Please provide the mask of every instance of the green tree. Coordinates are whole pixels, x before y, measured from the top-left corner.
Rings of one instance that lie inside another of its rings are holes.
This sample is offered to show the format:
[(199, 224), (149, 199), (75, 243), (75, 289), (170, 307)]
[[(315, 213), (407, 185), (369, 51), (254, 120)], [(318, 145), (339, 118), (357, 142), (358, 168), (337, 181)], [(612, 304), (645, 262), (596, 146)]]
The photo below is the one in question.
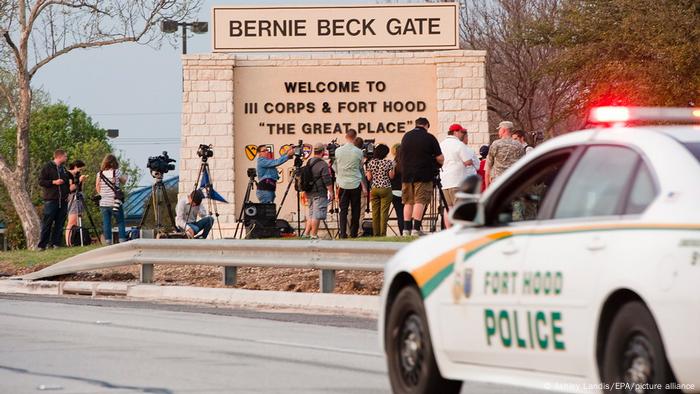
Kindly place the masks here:
[[(81, 159), (87, 164), (84, 173), (89, 176), (85, 183), (84, 192), (90, 212), (99, 227), (99, 211), (90, 200), (95, 193), (95, 178), (104, 156), (113, 151), (107, 139), (105, 130), (100, 128), (85, 112), (77, 108), (70, 108), (64, 104), (60, 103), (41, 107), (33, 112), (30, 134), (29, 149), (31, 166), (29, 180), (26, 187), (34, 207), (41, 208), (41, 189), (38, 183), (38, 176), (42, 166), (52, 159), (53, 150), (60, 148), (66, 150), (70, 160)], [(9, 199), (11, 193), (16, 192), (11, 188), (0, 187), (0, 221), (7, 223), (10, 245), (14, 248), (25, 246), (27, 241), (23, 234), (20, 219)], [(13, 163), (16, 145), (15, 130), (11, 125), (0, 132), (0, 154), (7, 158), (9, 163)], [(120, 158), (120, 168), (130, 179), (125, 189), (128, 193), (139, 181), (138, 169), (128, 161)]]
[(159, 43), (164, 35), (157, 27), (161, 19), (181, 20), (198, 12), (201, 0), (162, 0), (156, 1), (134, 0), (64, 0), (60, 1), (40, 0), (0, 0), (0, 93), (14, 121), (16, 141), (13, 163), (9, 162), (5, 155), (0, 156), (0, 179), (5, 186), (13, 191), (9, 196), (22, 224), (28, 246), (34, 249), (39, 242), (40, 222), (31, 200), (30, 191), (26, 189), (30, 175), (30, 128), (32, 109), (32, 80), (40, 69), (54, 60), (76, 50), (102, 47), (124, 43)]
[(550, 69), (568, 73), (577, 81), (574, 107), (583, 114), (593, 106), (604, 105), (687, 106), (690, 101), (697, 103), (700, 96), (700, 3), (696, 0), (569, 0), (564, 3), (551, 38), (553, 43), (562, 50), (552, 63)]

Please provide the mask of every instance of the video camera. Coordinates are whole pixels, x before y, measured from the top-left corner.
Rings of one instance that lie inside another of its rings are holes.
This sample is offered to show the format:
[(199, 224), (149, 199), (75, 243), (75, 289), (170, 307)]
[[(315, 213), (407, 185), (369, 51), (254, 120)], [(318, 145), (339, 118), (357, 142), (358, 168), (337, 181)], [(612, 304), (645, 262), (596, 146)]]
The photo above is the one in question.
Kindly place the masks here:
[(331, 142), (327, 144), (326, 148), (328, 152), (328, 155), (331, 160), (335, 158), (335, 154), (336, 150), (340, 145), (337, 142), (337, 138), (331, 141)]
[(247, 176), (251, 179), (255, 179), (253, 178), (257, 177), (257, 173), (256, 168), (248, 168), (247, 171)]
[(292, 148), (294, 152), (294, 166), (298, 168), (302, 166), (303, 165), (304, 145), (303, 140), (300, 139), (297, 145), (292, 146)]
[(176, 162), (176, 160), (170, 158), (167, 151), (163, 151), (162, 155), (148, 158), (147, 167), (153, 175), (154, 173), (163, 174), (175, 169), (175, 165), (170, 163)]
[(364, 141), (362, 150), (365, 157), (369, 159), (373, 158), (374, 151), (375, 145), (375, 139), (366, 139)]
[(214, 155), (213, 148), (214, 147), (210, 144), (211, 145), (200, 144), (197, 151), (197, 155), (201, 158), (203, 162), (205, 162)]

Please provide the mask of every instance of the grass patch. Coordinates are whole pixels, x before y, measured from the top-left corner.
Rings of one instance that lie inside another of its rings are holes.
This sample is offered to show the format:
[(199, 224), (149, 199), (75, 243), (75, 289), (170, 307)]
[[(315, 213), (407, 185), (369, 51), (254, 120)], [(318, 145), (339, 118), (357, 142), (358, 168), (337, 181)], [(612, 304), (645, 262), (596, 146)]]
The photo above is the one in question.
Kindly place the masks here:
[(0, 252), (0, 263), (10, 264), (19, 267), (30, 267), (36, 265), (43, 265), (56, 263), (81, 253), (98, 248), (99, 244), (82, 247), (69, 247), (54, 249), (48, 249), (44, 251), (16, 250), (4, 252)]

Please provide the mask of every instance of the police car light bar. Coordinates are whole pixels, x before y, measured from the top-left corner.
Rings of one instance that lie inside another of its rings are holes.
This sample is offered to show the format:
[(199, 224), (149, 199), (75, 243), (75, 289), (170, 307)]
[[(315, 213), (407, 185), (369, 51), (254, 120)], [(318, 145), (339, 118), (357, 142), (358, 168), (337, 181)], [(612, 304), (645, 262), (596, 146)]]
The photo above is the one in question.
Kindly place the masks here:
[(605, 107), (597, 107), (592, 109), (588, 120), (592, 123), (621, 123), (639, 121), (661, 121), (691, 123), (700, 123), (700, 108), (666, 107), (636, 107), (609, 106)]

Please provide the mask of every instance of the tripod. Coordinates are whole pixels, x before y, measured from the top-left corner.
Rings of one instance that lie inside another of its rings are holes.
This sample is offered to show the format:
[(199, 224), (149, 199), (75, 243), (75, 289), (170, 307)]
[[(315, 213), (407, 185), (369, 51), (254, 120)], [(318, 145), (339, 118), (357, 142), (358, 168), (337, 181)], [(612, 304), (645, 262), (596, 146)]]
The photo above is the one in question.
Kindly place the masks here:
[[(244, 213), (246, 204), (250, 203), (250, 195), (254, 185), (255, 185), (255, 176), (250, 176), (249, 179), (240, 212), (237, 221), (236, 227), (233, 238), (237, 238), (239, 229), (243, 222)], [(241, 229), (241, 237), (243, 237), (243, 229)]]
[[(282, 208), (290, 190), (290, 189), (301, 169), (303, 162), (300, 156), (295, 155), (294, 162), (294, 169), (291, 176), (280, 204), (275, 217), (278, 218)], [(301, 211), (300, 196), (300, 192), (295, 187), (297, 199), (297, 236), (300, 237), (301, 236), (300, 215)]]
[[(80, 240), (81, 246), (84, 246), (83, 229), (82, 218), (84, 213), (86, 214), (94, 232), (99, 244), (102, 245), (99, 232), (89, 211), (83, 195), (82, 191), (79, 190), (75, 196), (76, 200), (81, 204), (82, 208), (79, 212), (78, 217), (78, 224), (80, 236)], [(88, 235), (89, 233), (89, 227), (88, 229)]]
[(154, 229), (157, 239), (162, 235), (167, 235), (167, 233), (161, 219), (160, 207), (163, 200), (165, 203), (168, 215), (173, 229), (177, 228), (172, 210), (172, 206), (168, 196), (166, 188), (163, 182), (163, 173), (151, 171), (151, 174), (155, 180), (152, 189), (149, 204), (147, 204), (145, 210), (138, 227), (140, 230), (144, 225), (147, 217), (152, 206), (155, 220)]
[[(207, 161), (208, 157), (205, 155), (201, 157), (202, 161), (198, 175), (196, 179), (194, 191), (199, 188), (201, 179), (205, 181), (204, 188), (207, 191), (206, 196), (208, 200), (208, 214), (215, 216), (220, 237), (223, 238), (219, 217), (218, 209), (214, 195), (213, 183), (211, 177), (210, 169)], [(187, 217), (189, 218), (191, 214), (192, 206), (190, 206)]]
[[(430, 208), (429, 218), (430, 216), (430, 232), (436, 232), (437, 228), (438, 219), (440, 219), (440, 226), (443, 231), (446, 227), (445, 225), (446, 221), (445, 213), (448, 205), (442, 187), (441, 179), (439, 173), (435, 175), (433, 182), (433, 192), (430, 204), (424, 208), (424, 215)], [(436, 208), (436, 202), (438, 203)]]
[(337, 227), (337, 231), (335, 235), (332, 234), (325, 220), (324, 219), (324, 224), (332, 240), (340, 237), (340, 214), (339, 203), (336, 199), (338, 198), (336, 193), (338, 189), (336, 186), (336, 174), (333, 169), (333, 165), (335, 160), (335, 155), (329, 155), (329, 168), (332, 180), (334, 194), (334, 198), (330, 202), (329, 213), (336, 216), (335, 217)]

